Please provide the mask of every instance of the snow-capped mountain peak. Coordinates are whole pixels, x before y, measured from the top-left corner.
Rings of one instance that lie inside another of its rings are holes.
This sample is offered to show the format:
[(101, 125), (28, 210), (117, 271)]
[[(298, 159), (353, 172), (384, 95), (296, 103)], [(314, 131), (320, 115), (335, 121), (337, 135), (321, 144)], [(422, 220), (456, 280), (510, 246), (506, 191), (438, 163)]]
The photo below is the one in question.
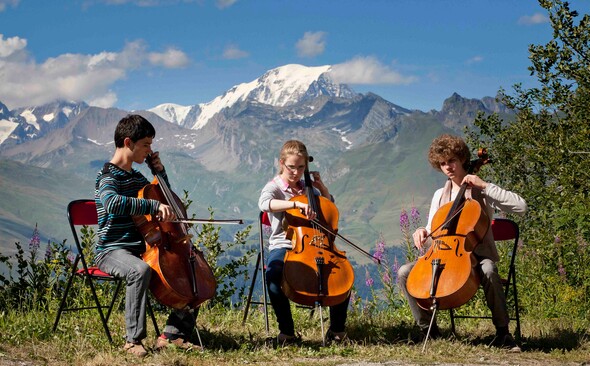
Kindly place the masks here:
[(170, 122), (181, 125), (184, 120), (193, 107), (191, 106), (184, 106), (172, 103), (165, 103), (157, 106), (149, 110), (164, 119)]
[[(323, 95), (338, 97), (352, 97), (356, 94), (345, 85), (334, 83), (329, 75), (330, 65), (311, 67), (295, 64), (289, 64), (268, 71), (256, 80), (234, 86), (222, 95), (207, 103), (203, 103), (193, 107), (181, 107), (185, 108), (193, 108), (193, 112), (184, 114), (186, 119), (192, 119), (192, 121), (178, 119), (183, 112), (172, 110), (182, 106), (166, 105), (171, 109), (165, 112), (162, 105), (149, 110), (169, 121), (195, 129), (199, 129), (206, 125), (211, 118), (225, 108), (232, 107), (235, 103), (248, 100), (277, 107), (282, 107), (295, 104), (301, 101)], [(176, 115), (177, 119), (173, 120), (172, 115)]]
[(270, 70), (257, 80), (255, 86), (247, 96), (247, 97), (260, 103), (267, 104), (280, 107), (292, 104), (297, 103), (300, 99), (309, 89), (311, 85), (319, 80), (321, 76), (330, 70), (331, 66), (308, 67), (295, 64), (291, 64)]
[(31, 107), (23, 107), (10, 111), (0, 102), (0, 144), (5, 145), (7, 140), (14, 144), (19, 144), (25, 141), (43, 136), (53, 130), (61, 128), (68, 123), (69, 119), (76, 116), (89, 106), (84, 102), (68, 101), (59, 100), (42, 105)]

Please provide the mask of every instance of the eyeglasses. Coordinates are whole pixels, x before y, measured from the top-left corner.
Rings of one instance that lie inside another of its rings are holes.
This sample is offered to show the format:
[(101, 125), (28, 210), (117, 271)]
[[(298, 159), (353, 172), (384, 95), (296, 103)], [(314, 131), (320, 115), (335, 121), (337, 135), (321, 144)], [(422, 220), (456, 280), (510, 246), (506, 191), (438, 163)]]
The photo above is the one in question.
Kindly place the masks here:
[(305, 165), (298, 166), (286, 165), (284, 164), (282, 165), (290, 171), (293, 172), (301, 171), (305, 169)]

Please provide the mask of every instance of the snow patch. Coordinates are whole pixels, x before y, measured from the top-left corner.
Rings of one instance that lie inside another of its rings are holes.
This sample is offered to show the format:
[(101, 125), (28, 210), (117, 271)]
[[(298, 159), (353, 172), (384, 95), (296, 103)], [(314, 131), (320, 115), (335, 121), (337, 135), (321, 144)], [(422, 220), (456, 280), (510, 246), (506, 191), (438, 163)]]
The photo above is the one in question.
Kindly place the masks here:
[(40, 127), (37, 121), (37, 117), (33, 114), (33, 110), (32, 110), (26, 109), (28, 110), (25, 110), (19, 115), (24, 118), (27, 123), (32, 125), (38, 130), (40, 130)]
[(340, 137), (343, 142), (349, 146), (347, 146), (344, 148), (347, 150), (352, 149), (350, 148), (354, 145), (353, 144), (345, 135), (351, 130), (347, 130), (345, 131), (334, 127), (332, 130), (340, 134)]
[(99, 146), (104, 146), (107, 144), (101, 143), (99, 141), (88, 138), (81, 136), (76, 136), (76, 138), (83, 140), (85, 140)]
[(2, 144), (12, 133), (18, 126), (18, 123), (3, 119), (4, 120), (0, 120), (0, 144)]
[(184, 121), (184, 120), (193, 107), (191, 106), (184, 106), (176, 104), (170, 103), (165, 103), (148, 110), (154, 113), (163, 119), (167, 121), (172, 123), (179, 124)]
[(48, 114), (47, 114), (42, 117), (44, 121), (48, 122), (52, 121), (55, 117), (55, 114), (54, 113), (50, 113)]

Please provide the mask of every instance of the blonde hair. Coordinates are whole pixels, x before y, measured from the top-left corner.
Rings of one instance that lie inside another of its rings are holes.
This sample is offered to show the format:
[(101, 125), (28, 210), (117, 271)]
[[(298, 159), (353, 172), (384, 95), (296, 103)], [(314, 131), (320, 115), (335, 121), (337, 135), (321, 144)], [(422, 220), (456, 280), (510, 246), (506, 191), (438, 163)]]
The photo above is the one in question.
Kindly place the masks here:
[(304, 157), (306, 169), (308, 167), (308, 163), (309, 157), (306, 147), (301, 141), (295, 140), (287, 140), (283, 145), (280, 152), (279, 159), (279, 174), (283, 173), (283, 164), (280, 163), (286, 160), (288, 156), (297, 155), (295, 156), (300, 156)]
[(440, 166), (441, 162), (447, 161), (453, 157), (455, 157), (462, 163), (463, 167), (467, 170), (470, 163), (471, 154), (467, 145), (461, 137), (455, 136), (448, 134), (444, 134), (432, 140), (428, 155), (428, 160), (432, 167), (440, 171), (442, 170)]

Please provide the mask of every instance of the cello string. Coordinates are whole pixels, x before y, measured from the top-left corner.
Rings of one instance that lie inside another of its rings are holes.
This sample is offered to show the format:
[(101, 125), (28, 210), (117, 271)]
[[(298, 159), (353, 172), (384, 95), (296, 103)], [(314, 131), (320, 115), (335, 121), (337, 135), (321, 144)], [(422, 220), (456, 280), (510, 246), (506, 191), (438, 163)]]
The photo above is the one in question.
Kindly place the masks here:
[[(151, 156), (149, 156), (149, 159), (146, 159), (150, 168), (156, 177), (161, 190), (168, 204), (171, 208), (177, 219), (179, 218), (184, 219), (182, 212), (175, 199), (172, 193), (171, 189), (165, 180), (160, 172), (156, 172), (152, 165)], [(185, 223), (180, 223), (182, 229), (183, 235), (189, 235), (189, 226)], [(192, 253), (193, 246), (192, 241), (189, 240), (190, 245), (186, 246), (187, 254), (190, 256)]]
[(463, 201), (460, 206), (451, 216), (452, 217), (448, 217), (447, 220), (440, 225), (429, 234), (425, 239), (429, 238), (430, 237), (434, 238), (433, 234), (439, 230), (444, 226), (447, 224), (460, 213), (461, 213), (465, 206), (465, 202), (467, 201)]
[(314, 224), (319, 226), (330, 234), (340, 238), (355, 249), (374, 261), (378, 264), (388, 263), (383, 259), (380, 259), (375, 257), (361, 248), (361, 247), (355, 244), (340, 234), (338, 233), (332, 232), (331, 230), (324, 226), (316, 220), (311, 220)]
[[(308, 205), (311, 206), (311, 210), (316, 213), (317, 216), (321, 214), (316, 198), (309, 171), (307, 164), (306, 165), (304, 175), (304, 180)], [(313, 232), (313, 238), (311, 244), (315, 246), (323, 249), (323, 247), (316, 244), (322, 233), (317, 225), (312, 221), (311, 221)]]

